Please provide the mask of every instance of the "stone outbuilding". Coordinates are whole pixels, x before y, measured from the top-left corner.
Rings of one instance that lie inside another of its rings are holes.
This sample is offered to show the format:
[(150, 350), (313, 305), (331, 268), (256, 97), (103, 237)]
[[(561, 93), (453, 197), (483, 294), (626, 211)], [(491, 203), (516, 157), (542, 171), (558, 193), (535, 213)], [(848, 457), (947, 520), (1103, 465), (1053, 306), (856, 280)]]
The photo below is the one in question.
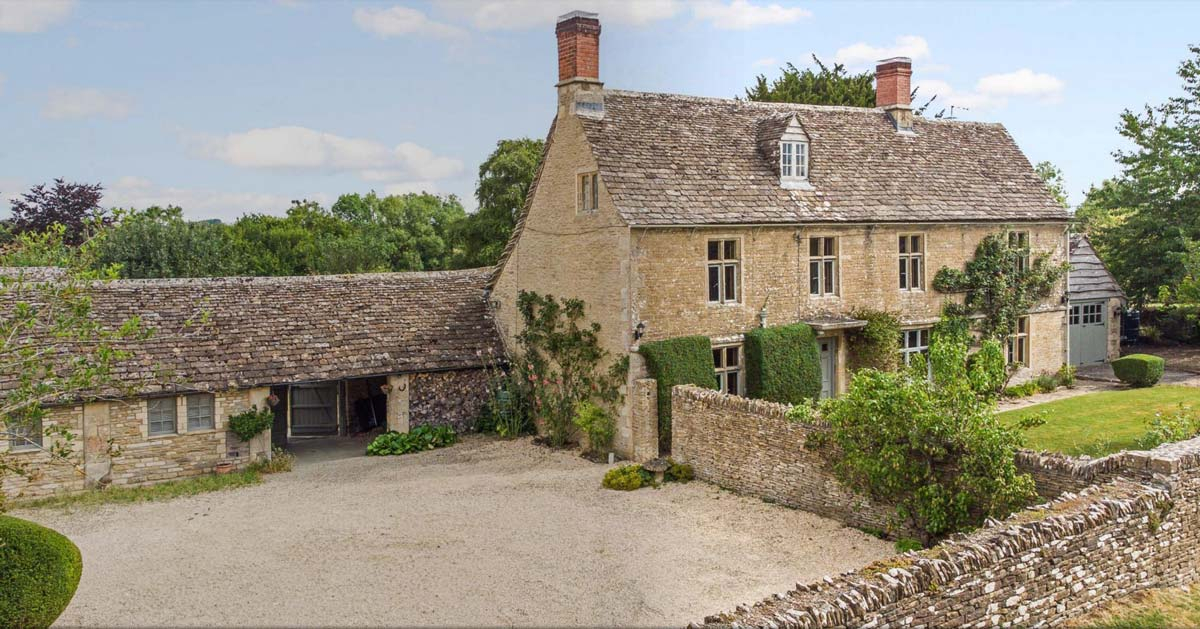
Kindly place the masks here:
[[(116, 371), (123, 393), (101, 392), (87, 400), (69, 400), (50, 409), (46, 423), (66, 426), (76, 437), (73, 444), (86, 472), (51, 460), (43, 445), (17, 437), (0, 441), (0, 447), (33, 464), (39, 473), (32, 482), (9, 474), (4, 480), (4, 494), (29, 496), (81, 489), (92, 484), (136, 485), (209, 472), (224, 461), (240, 465), (270, 453), (271, 446), (306, 437), (356, 434), (387, 429), (405, 431), (417, 425), (446, 424), (462, 430), (471, 428), (487, 396), (488, 368), (500, 362), (500, 344), (483, 294), (489, 270), (460, 271), (292, 277), (120, 280), (90, 285), (94, 317), (110, 328), (137, 316), (154, 334), (126, 346), (133, 357), (120, 363)], [(274, 409), (274, 426), (248, 444), (227, 430), (228, 418), (253, 406)]]
[(1078, 365), (1107, 362), (1119, 357), (1122, 314), (1127, 302), (1126, 296), (1097, 253), (1085, 234), (1071, 234), (1070, 245), (1068, 288), (1069, 353), (1071, 364)]

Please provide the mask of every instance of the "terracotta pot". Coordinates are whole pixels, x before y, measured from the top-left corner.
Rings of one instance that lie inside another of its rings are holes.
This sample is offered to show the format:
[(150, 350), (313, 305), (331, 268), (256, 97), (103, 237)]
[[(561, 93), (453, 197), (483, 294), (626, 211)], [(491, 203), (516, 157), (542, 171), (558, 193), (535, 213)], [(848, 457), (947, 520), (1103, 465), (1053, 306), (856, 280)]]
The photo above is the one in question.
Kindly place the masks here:
[(217, 474), (227, 474), (235, 470), (235, 465), (231, 462), (222, 462), (215, 465), (214, 472)]

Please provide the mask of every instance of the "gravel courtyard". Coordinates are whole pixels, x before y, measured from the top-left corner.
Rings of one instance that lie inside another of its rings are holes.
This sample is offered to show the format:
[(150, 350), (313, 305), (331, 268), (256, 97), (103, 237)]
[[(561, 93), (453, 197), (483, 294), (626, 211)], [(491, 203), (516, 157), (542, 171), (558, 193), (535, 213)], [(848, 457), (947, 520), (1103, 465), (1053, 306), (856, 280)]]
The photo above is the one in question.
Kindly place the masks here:
[(62, 531), (82, 549), (85, 569), (79, 591), (57, 625), (122, 626), (541, 625), (680, 625), (825, 575), (857, 567), (891, 554), (891, 545), (817, 516), (741, 497), (701, 482), (623, 493), (603, 489), (599, 483), (608, 466), (589, 463), (574, 453), (552, 451), (527, 441), (509, 442), (474, 436), (451, 448), (401, 457), (305, 456), (293, 473), (271, 476), (260, 486), (157, 503), (81, 508), (73, 512), (44, 509), (14, 513)]

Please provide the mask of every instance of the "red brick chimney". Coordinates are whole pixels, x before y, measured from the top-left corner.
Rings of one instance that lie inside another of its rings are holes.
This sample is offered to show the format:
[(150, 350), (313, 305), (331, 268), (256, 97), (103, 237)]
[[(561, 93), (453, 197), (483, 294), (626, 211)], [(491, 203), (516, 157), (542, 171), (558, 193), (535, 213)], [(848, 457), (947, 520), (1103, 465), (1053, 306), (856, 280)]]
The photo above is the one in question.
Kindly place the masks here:
[(599, 40), (601, 29), (598, 14), (581, 11), (573, 11), (558, 18), (556, 29), (559, 73), (558, 92), (558, 112), (560, 117), (573, 114), (589, 117), (603, 117), (603, 85), (599, 79)]
[(899, 132), (912, 132), (911, 89), (912, 61), (906, 57), (896, 57), (879, 61), (876, 68), (876, 107), (882, 108), (892, 118)]

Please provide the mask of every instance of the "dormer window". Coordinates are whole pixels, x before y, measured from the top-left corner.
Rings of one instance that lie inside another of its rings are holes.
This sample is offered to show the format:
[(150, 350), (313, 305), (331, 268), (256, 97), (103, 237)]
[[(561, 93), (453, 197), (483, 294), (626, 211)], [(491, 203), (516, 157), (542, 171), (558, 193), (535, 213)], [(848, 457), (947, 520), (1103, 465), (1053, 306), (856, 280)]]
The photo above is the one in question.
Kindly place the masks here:
[(803, 182), (808, 180), (808, 150), (809, 146), (807, 141), (785, 141), (780, 142), (780, 165), (781, 181)]

